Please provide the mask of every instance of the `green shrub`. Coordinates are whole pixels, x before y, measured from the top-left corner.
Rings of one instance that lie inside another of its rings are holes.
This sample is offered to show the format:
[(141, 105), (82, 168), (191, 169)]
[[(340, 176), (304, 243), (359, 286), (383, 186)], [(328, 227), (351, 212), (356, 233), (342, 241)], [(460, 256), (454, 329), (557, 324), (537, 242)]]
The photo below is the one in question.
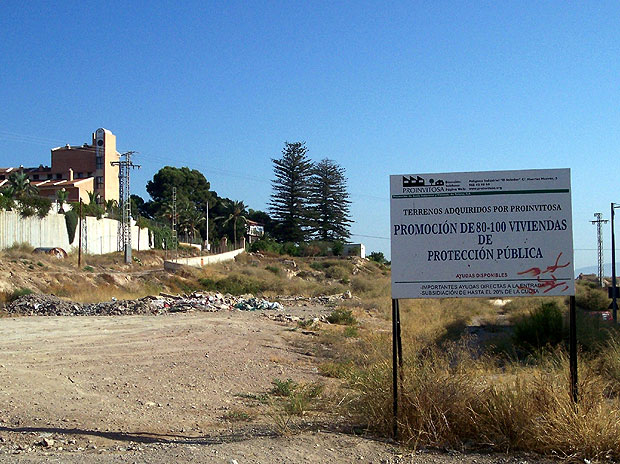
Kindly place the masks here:
[(27, 295), (34, 293), (31, 289), (22, 287), (13, 291), (7, 298), (7, 302), (11, 302), (16, 300), (21, 297)]
[(15, 206), (14, 200), (8, 195), (3, 194), (5, 193), (0, 192), (0, 210), (12, 210)]
[(75, 238), (76, 229), (79, 221), (78, 215), (73, 209), (66, 212), (65, 215), (65, 220), (68, 237), (69, 244), (72, 244)]
[(606, 290), (593, 283), (590, 282), (584, 285), (576, 285), (576, 291), (575, 302), (577, 306), (585, 310), (598, 311), (607, 309), (610, 300), (608, 299)]
[(280, 275), (282, 271), (280, 267), (267, 265), (265, 268), (265, 269), (271, 272), (276, 275)]
[(201, 278), (197, 281), (202, 285), (205, 290), (231, 294), (234, 295), (239, 295), (251, 293), (254, 294), (262, 292), (267, 289), (267, 283), (253, 279), (247, 276), (242, 277), (237, 275), (231, 275), (218, 280), (207, 278)]
[(329, 267), (325, 270), (325, 274), (327, 278), (348, 282), (350, 278), (351, 274), (349, 270), (345, 266), (339, 265), (334, 265)]
[(332, 252), (334, 256), (342, 256), (344, 251), (344, 243), (340, 241), (334, 241), (332, 245)]
[(346, 326), (343, 332), (343, 336), (349, 338), (355, 338), (359, 336), (359, 333), (357, 328), (352, 326)]
[(287, 414), (294, 415), (302, 415), (312, 407), (318, 397), (319, 397), (323, 390), (323, 385), (313, 383), (306, 385), (300, 385), (295, 388), (293, 394), (288, 397), (284, 405), (284, 409)]
[(349, 325), (354, 325), (357, 321), (353, 315), (351, 310), (349, 310), (338, 308), (331, 312), (327, 317), (327, 321), (332, 324)]
[(148, 226), (147, 226), (153, 237), (153, 245), (155, 249), (171, 249), (178, 245), (176, 237), (175, 238), (171, 228), (167, 226), (156, 223), (153, 221), (148, 221)]
[(287, 242), (282, 245), (281, 253), (284, 254), (295, 257), (300, 255), (300, 247), (296, 244), (291, 242)]
[(270, 252), (278, 254), (281, 254), (282, 250), (282, 245), (281, 245), (271, 238), (264, 237), (253, 243), (250, 246), (250, 252)]
[(368, 260), (374, 261), (380, 264), (383, 264), (387, 262), (383, 253), (381, 252), (371, 252), (368, 256)]
[(555, 346), (562, 342), (563, 334), (563, 317), (560, 309), (554, 301), (543, 303), (528, 314), (517, 320), (514, 327), (514, 340), (516, 345), (527, 350), (536, 349), (540, 349), (547, 346)]
[(293, 393), (298, 387), (298, 384), (289, 378), (289, 379), (283, 381), (279, 379), (274, 379), (272, 382), (273, 387), (270, 391), (270, 395), (271, 394), (275, 396), (286, 397), (290, 397)]

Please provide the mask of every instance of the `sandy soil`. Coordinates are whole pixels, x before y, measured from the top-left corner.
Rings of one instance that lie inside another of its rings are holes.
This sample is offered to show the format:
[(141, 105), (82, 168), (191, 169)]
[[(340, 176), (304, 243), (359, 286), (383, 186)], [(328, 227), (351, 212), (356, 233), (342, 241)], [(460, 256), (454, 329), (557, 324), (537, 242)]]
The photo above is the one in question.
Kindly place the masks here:
[[(336, 415), (325, 412), (300, 419), (292, 436), (280, 436), (275, 406), (262, 398), (271, 389), (273, 380), (291, 378), (298, 382), (329, 381), (318, 374), (319, 360), (299, 347), (298, 339), (313, 336), (290, 330), (292, 326), (270, 320), (258, 312), (228, 312), (174, 314), (163, 316), (71, 317), (28, 317), (0, 319), (0, 462), (110, 463), (133, 462), (165, 463), (174, 462), (253, 463), (395, 462), (527, 462), (528, 458), (491, 455), (413, 454), (390, 443), (351, 434)], [(288, 308), (294, 314), (317, 314), (326, 308)]]

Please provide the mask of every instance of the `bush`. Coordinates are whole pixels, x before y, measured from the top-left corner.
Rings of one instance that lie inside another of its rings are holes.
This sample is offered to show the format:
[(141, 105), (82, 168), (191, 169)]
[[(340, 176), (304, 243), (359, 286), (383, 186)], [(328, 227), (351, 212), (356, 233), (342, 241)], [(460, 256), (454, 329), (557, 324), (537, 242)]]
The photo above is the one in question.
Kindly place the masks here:
[(20, 205), (20, 213), (23, 217), (27, 217), (32, 216), (36, 214), (39, 218), (43, 218), (47, 216), (51, 208), (52, 201), (49, 199), (36, 196), (31, 196), (23, 198), (19, 201)]
[(547, 346), (555, 346), (562, 342), (563, 334), (563, 319), (562, 312), (554, 301), (543, 303), (537, 308), (531, 311), (529, 315), (524, 316), (517, 320), (514, 327), (514, 340), (516, 345), (529, 351), (533, 349), (540, 349)]
[(273, 387), (269, 392), (275, 396), (286, 397), (290, 397), (297, 388), (298, 388), (298, 384), (290, 378), (284, 381), (275, 378), (272, 382)]
[(334, 279), (341, 281), (349, 281), (351, 273), (345, 266), (335, 265), (326, 269), (325, 274), (327, 278)]
[(12, 292), (7, 296), (6, 301), (9, 303), (16, 300), (21, 297), (27, 295), (34, 293), (31, 289), (22, 287)]
[(332, 245), (332, 252), (334, 256), (342, 256), (344, 251), (344, 246), (343, 242), (339, 241), (335, 241)]
[(280, 275), (282, 271), (280, 267), (268, 265), (268, 266), (265, 267), (265, 269), (271, 272), (276, 275)]
[(260, 281), (252, 279), (246, 276), (242, 277), (238, 275), (231, 275), (218, 280), (206, 278), (198, 279), (198, 282), (203, 286), (205, 290), (211, 291), (215, 291), (223, 293), (229, 293), (233, 295), (239, 295), (251, 293), (254, 294), (263, 292), (267, 289), (266, 284)]
[(15, 206), (14, 201), (11, 197), (0, 192), (0, 210), (10, 210), (14, 208)]
[(287, 242), (282, 245), (281, 252), (282, 254), (286, 254), (290, 256), (296, 257), (300, 255), (300, 247), (296, 244), (291, 242)]
[(374, 261), (380, 264), (383, 264), (387, 262), (382, 252), (371, 252), (368, 256), (368, 260)]
[[(95, 217), (98, 219), (101, 219), (105, 213), (104, 208), (99, 205), (95, 203), (86, 203), (82, 202), (82, 217), (90, 216)], [(70, 202), (71, 211), (75, 211), (79, 215), (80, 207), (80, 202)]]
[(281, 254), (282, 250), (282, 246), (271, 238), (264, 237), (253, 243), (250, 246), (250, 252), (270, 252), (278, 254)]
[(357, 321), (353, 315), (351, 310), (340, 309), (336, 309), (330, 313), (327, 317), (327, 321), (332, 324), (351, 325), (355, 324)]
[(577, 306), (585, 310), (594, 311), (598, 311), (607, 309), (609, 302), (606, 290), (592, 283), (589, 283), (585, 285), (576, 285), (576, 291), (575, 302)]
[(65, 213), (65, 220), (68, 237), (69, 244), (72, 244), (75, 238), (75, 234), (77, 226), (79, 220), (78, 215), (74, 210), (70, 210)]

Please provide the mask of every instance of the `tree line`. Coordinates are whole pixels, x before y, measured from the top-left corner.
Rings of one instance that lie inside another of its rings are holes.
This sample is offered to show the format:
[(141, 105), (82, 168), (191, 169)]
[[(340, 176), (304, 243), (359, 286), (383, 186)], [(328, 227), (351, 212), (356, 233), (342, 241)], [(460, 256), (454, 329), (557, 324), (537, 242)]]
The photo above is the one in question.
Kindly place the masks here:
[(248, 220), (264, 225), (265, 240), (273, 240), (278, 243), (291, 243), (298, 244), (314, 240), (326, 242), (345, 242), (350, 236), (350, 203), (344, 168), (328, 158), (315, 163), (308, 158), (308, 150), (304, 142), (286, 142), (280, 157), (272, 159), (274, 172), (271, 196), (267, 211), (248, 209), (244, 202), (221, 197), (214, 191), (202, 173), (185, 167), (179, 168), (168, 166), (161, 169), (145, 187), (152, 200), (146, 201), (132, 194), (132, 202), (137, 213), (144, 217), (172, 224), (174, 188), (176, 191), (176, 211), (179, 237), (204, 240), (208, 237), (212, 242), (226, 235), (231, 242), (238, 243), (244, 234)]
[[(175, 223), (178, 240), (202, 244), (208, 238), (213, 243), (226, 236), (231, 243), (239, 243), (249, 220), (264, 225), (265, 241), (298, 246), (311, 240), (330, 243), (346, 241), (350, 236), (350, 202), (346, 183), (345, 170), (334, 161), (326, 158), (316, 163), (309, 158), (305, 142), (285, 143), (280, 157), (272, 159), (273, 167), (272, 191), (267, 211), (249, 209), (244, 202), (219, 196), (201, 172), (187, 167), (164, 166), (145, 187), (150, 199), (146, 201), (138, 195), (131, 195), (132, 216), (142, 227), (147, 226), (158, 233), (157, 245), (170, 246), (173, 239), (171, 228)], [(36, 214), (43, 218), (50, 210), (52, 200), (38, 197), (37, 189), (30, 182), (26, 173), (14, 171), (9, 178), (8, 185), (0, 191), (0, 209), (17, 209), (25, 216)], [(90, 202), (83, 204), (83, 215), (118, 218), (118, 204), (113, 199), (100, 206), (96, 201), (94, 192), (89, 192)], [(56, 199), (62, 213), (68, 194), (64, 189), (57, 192)], [(72, 204), (68, 211), (77, 209)], [(284, 251), (293, 251), (291, 247)]]

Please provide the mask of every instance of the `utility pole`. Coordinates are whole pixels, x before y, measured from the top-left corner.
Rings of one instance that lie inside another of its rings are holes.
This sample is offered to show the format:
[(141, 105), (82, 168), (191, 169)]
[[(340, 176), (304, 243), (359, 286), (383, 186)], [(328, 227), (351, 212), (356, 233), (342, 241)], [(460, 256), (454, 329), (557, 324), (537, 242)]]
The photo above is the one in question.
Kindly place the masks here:
[(614, 324), (617, 324), (617, 312), (618, 308), (617, 299), (617, 292), (616, 271), (615, 248), (614, 220), (615, 209), (620, 207), (620, 205), (611, 202), (611, 236), (612, 258), (612, 316)]
[(590, 221), (597, 226), (597, 233), (598, 255), (598, 278), (599, 286), (603, 287), (604, 285), (603, 280), (604, 276), (603, 261), (604, 263), (603, 254), (603, 247), (602, 224), (609, 222), (606, 220), (602, 220), (602, 213), (594, 213), (596, 220)]
[(178, 245), (177, 222), (177, 196), (176, 198), (177, 188), (173, 186), (173, 197), (172, 206), (173, 210), (172, 213), (172, 223), (173, 237), (175, 253), (175, 263), (178, 259)]
[(119, 251), (124, 250), (126, 264), (131, 264), (132, 260), (131, 249), (131, 212), (130, 189), (130, 174), (131, 168), (140, 168), (140, 165), (135, 165), (131, 160), (131, 156), (137, 152), (130, 151), (121, 154), (122, 160), (111, 162), (112, 166), (119, 166), (119, 208), (121, 215), (121, 220), (119, 225), (118, 244)]
[(81, 268), (82, 256), (82, 224), (83, 220), (82, 203), (82, 199), (83, 198), (79, 197), (79, 229), (78, 250), (78, 268)]

